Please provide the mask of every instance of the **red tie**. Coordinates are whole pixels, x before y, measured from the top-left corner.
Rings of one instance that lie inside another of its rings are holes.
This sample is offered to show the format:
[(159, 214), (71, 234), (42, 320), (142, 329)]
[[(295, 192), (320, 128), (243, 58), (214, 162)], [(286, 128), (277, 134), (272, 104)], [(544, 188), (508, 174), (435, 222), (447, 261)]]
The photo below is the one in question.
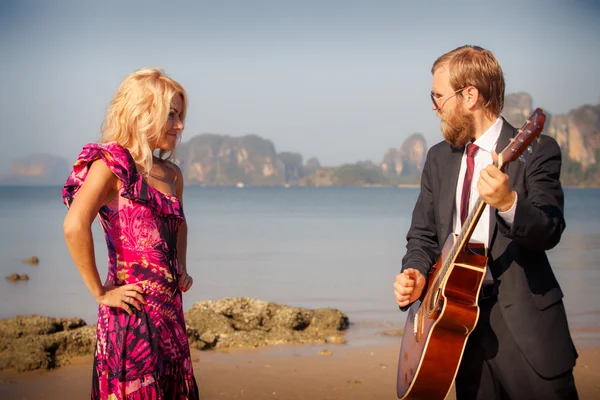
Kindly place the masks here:
[(467, 169), (465, 175), (462, 191), (460, 216), (461, 218), (461, 227), (464, 222), (468, 214), (469, 208), (469, 201), (471, 185), (474, 167), (474, 157), (479, 148), (473, 144), (469, 144), (467, 147)]

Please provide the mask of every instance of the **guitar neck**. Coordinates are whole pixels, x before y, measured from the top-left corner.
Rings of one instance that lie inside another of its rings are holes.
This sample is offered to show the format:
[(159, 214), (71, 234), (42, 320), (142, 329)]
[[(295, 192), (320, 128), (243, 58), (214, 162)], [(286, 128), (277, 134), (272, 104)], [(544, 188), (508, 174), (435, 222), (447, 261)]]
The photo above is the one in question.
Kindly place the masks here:
[(478, 198), (475, 204), (471, 213), (469, 213), (462, 226), (461, 231), (453, 247), (450, 252), (452, 261), (454, 261), (456, 255), (461, 251), (465, 249), (485, 208), (487, 204), (480, 198)]
[[(462, 225), (461, 231), (450, 250), (433, 283), (432, 286), (435, 290), (439, 289), (446, 278), (449, 272), (451, 266), (455, 261), (459, 253), (466, 249), (470, 239), (481, 216), (487, 204), (479, 197), (478, 197), (475, 204)], [(499, 162), (494, 164), (502, 170), (504, 166), (500, 160)]]
[[(456, 255), (465, 249), (485, 208), (486, 204), (480, 197), (478, 197), (475, 204), (462, 225), (461, 231), (450, 252), (449, 262), (454, 262)], [(499, 160), (493, 164), (503, 172), (505, 165), (502, 160), (502, 156), (500, 155)]]

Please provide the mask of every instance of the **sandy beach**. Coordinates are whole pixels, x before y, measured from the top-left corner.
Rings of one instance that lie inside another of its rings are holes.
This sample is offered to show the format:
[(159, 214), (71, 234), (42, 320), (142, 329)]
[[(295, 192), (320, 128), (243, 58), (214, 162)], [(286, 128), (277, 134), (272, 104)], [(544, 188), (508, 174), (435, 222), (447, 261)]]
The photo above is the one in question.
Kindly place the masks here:
[[(202, 399), (395, 399), (395, 376), (401, 338), (378, 333), (403, 328), (403, 316), (395, 307), (390, 285), (404, 251), (401, 242), (410, 222), (411, 212), (418, 190), (377, 190), (338, 188), (327, 190), (265, 189), (248, 190), (192, 187), (187, 190), (187, 215), (190, 220), (190, 235), (195, 241), (188, 251), (188, 264), (196, 266), (195, 284), (186, 295), (185, 309), (189, 310), (197, 300), (243, 296), (298, 307), (331, 307), (347, 313), (352, 327), (344, 334), (348, 344), (312, 345), (283, 345), (252, 349), (193, 351), (194, 368)], [(64, 318), (79, 317), (91, 324), (96, 323), (97, 306), (75, 270), (60, 229), (65, 210), (60, 202), (46, 200), (58, 197), (57, 189), (51, 187), (4, 191), (2, 198), (5, 225), (17, 228), (0, 245), (6, 257), (0, 268), (5, 275), (15, 272), (28, 274), (31, 279), (17, 284), (0, 280), (1, 318), (36, 314)], [(581, 399), (600, 399), (600, 294), (598, 290), (600, 237), (598, 231), (600, 191), (567, 189), (568, 228), (562, 242), (548, 254), (565, 295), (565, 304), (579, 354), (575, 376)], [(0, 399), (89, 399), (91, 379), (92, 356), (85, 356), (55, 370), (18, 373), (8, 370), (0, 371)], [(98, 231), (98, 259), (106, 260), (104, 239)], [(35, 254), (40, 257), (40, 264), (35, 267), (22, 263), (22, 259)], [(328, 349), (332, 355), (318, 354)], [(31, 243), (38, 244), (33, 253)]]
[[(223, 351), (193, 351), (195, 373), (202, 399), (321, 399), (325, 400), (344, 399), (348, 400), (367, 399), (394, 399), (397, 356), (400, 344), (399, 338), (389, 338), (372, 345), (358, 347), (349, 345), (288, 345), (263, 348), (254, 350), (242, 349)], [(19, 374), (9, 371), (0, 372), (0, 400), (73, 399), (89, 399), (92, 356), (87, 356), (73, 360), (72, 364), (53, 371), (37, 371)], [(600, 399), (600, 347), (583, 347), (578, 349), (580, 355), (575, 371), (575, 377), (581, 399)], [(452, 392), (448, 399), (455, 398)]]

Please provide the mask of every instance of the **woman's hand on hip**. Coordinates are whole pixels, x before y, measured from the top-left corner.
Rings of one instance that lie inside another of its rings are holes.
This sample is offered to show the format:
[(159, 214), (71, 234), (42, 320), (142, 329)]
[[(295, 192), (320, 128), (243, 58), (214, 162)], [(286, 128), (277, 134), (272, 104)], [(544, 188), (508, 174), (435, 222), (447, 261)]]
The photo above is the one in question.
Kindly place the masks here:
[(133, 315), (132, 306), (141, 311), (142, 307), (146, 303), (142, 295), (145, 291), (141, 286), (142, 282), (130, 284), (120, 286), (114, 286), (111, 284), (104, 285), (105, 291), (102, 295), (96, 297), (97, 302), (110, 307), (121, 308), (130, 315)]

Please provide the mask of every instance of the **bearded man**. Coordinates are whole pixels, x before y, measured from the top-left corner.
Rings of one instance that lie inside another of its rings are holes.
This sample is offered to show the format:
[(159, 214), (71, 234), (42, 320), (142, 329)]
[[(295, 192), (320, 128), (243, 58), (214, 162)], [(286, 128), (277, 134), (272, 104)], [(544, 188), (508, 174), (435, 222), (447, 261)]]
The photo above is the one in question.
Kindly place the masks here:
[(439, 57), (433, 64), (432, 108), (440, 119), (444, 139), (428, 151), (421, 180), (421, 189), (413, 213), (401, 269), (393, 285), (398, 306), (405, 311), (422, 296), (431, 267), (435, 264), (449, 233), (459, 233), (463, 222), (479, 197), (487, 204), (470, 239), (487, 247), (487, 268), (478, 302), (480, 313), (477, 325), (468, 338), (455, 382), (457, 399), (578, 399), (573, 374), (577, 353), (570, 334), (560, 286), (553, 273), (546, 251), (557, 245), (565, 228), (563, 192), (560, 181), (562, 154), (557, 142), (547, 135), (541, 135), (526, 163), (510, 162), (503, 171), (494, 165), (498, 155), (518, 133), (501, 115), (504, 103), (505, 85), (502, 69), (491, 51), (475, 46), (462, 46)]

